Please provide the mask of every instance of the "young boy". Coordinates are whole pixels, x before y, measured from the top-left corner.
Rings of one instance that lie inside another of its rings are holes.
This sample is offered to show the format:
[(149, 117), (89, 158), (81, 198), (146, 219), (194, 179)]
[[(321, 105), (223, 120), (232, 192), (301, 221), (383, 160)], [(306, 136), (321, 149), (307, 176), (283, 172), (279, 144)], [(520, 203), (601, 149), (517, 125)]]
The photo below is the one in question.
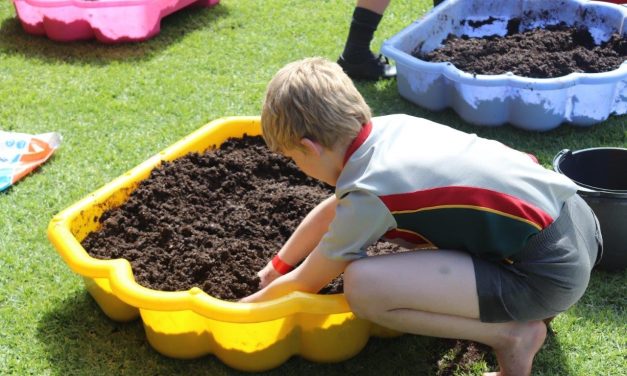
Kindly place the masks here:
[[(349, 78), (338, 65), (321, 58), (309, 58), (289, 64), (279, 71), (268, 86), (261, 119), (263, 134), (270, 149), (288, 156), (306, 174), (336, 187), (335, 193), (310, 212), (275, 257), (259, 274), (262, 289), (241, 302), (265, 301), (295, 291), (316, 292), (344, 271), (344, 293), (355, 315), (404, 333), (472, 340), (492, 346), (496, 354), (502, 375), (530, 375), (533, 358), (545, 339), (547, 329), (543, 321), (569, 308), (583, 295), (602, 244), (598, 224), (592, 211), (577, 194), (575, 185), (564, 176), (543, 168), (530, 156), (493, 141), (462, 132), (434, 122), (405, 115), (393, 115), (371, 118), (369, 108)], [(381, 237), (408, 247), (430, 249), (366, 258), (365, 249)]]

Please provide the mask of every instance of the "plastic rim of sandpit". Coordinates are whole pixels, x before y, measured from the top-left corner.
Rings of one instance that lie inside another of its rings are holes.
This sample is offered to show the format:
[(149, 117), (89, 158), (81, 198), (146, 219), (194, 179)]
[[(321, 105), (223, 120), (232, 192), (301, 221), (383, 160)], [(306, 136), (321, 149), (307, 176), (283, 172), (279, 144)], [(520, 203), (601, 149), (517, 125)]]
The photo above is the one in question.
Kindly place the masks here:
[(143, 41), (150, 38), (159, 33), (161, 19), (185, 7), (195, 4), (201, 6), (210, 7), (218, 4), (220, 0), (58, 0), (13, 0), (17, 15), (25, 32), (36, 35), (44, 35), (53, 40), (65, 42), (79, 40), (96, 39), (102, 42), (110, 43)]
[(428, 62), (410, 55), (418, 45), (422, 52), (429, 52), (440, 46), (449, 34), (477, 37), (506, 34), (508, 21), (513, 18), (521, 18), (521, 31), (565, 22), (569, 26), (584, 26), (589, 28), (596, 43), (608, 40), (612, 33), (627, 34), (627, 8), (609, 3), (579, 0), (542, 1), (524, 0), (448, 0), (383, 43), (382, 53), (396, 62), (398, 72), (397, 81), (400, 96), (424, 108), (435, 111), (451, 107), (465, 120), (472, 124), (486, 126), (498, 126), (508, 123), (527, 130), (542, 131), (553, 129), (563, 123), (570, 123), (579, 126), (590, 126), (606, 120), (611, 114), (622, 115), (627, 113), (627, 61), (613, 71), (598, 73), (573, 73), (562, 77), (541, 79), (517, 76), (512, 73), (493, 75), (483, 75), (467, 73), (446, 62)]
[(260, 134), (260, 121), (258, 117), (231, 117), (213, 121), (82, 199), (53, 217), (48, 227), (48, 237), (62, 258), (73, 271), (83, 277), (87, 289), (106, 315), (117, 321), (129, 321), (141, 316), (149, 343), (162, 354), (176, 358), (194, 358), (213, 353), (228, 366), (245, 371), (261, 371), (276, 367), (295, 354), (310, 360), (322, 362), (338, 362), (354, 356), (364, 347), (371, 335), (386, 337), (400, 334), (355, 317), (348, 305), (343, 294), (323, 295), (295, 292), (274, 300), (258, 303), (243, 303), (224, 301), (210, 296), (198, 288), (175, 292), (158, 291), (139, 285), (135, 280), (129, 263), (126, 259), (104, 260), (91, 257), (81, 245), (81, 241), (90, 233), (100, 229), (99, 219), (105, 211), (122, 205), (137, 187), (161, 161), (171, 161), (192, 152), (200, 152), (218, 146), (229, 138)]

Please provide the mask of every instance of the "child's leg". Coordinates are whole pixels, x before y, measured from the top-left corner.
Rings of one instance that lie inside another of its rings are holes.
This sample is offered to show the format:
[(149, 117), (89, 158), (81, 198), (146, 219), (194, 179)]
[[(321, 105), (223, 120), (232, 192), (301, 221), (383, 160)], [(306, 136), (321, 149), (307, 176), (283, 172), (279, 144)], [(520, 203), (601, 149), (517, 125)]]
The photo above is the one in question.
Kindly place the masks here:
[(412, 252), (361, 259), (350, 264), (344, 273), (344, 291), (351, 307), (357, 315), (379, 324), (402, 332), (439, 337), (473, 340), (491, 346), (495, 352), (503, 375), (527, 375), (531, 372), (532, 360), (546, 338), (546, 328), (542, 321), (495, 323), (484, 323), (479, 320), (479, 305), (472, 258), (463, 252), (441, 250)]
[(383, 16), (385, 10), (389, 4), (390, 0), (358, 0), (354, 10), (346, 42), (342, 53), (338, 60), (338, 63), (348, 75), (354, 78), (377, 80), (381, 78), (390, 78), (396, 76), (396, 69), (386, 60), (372, 53), (370, 49), (370, 44), (374, 37), (375, 32)]

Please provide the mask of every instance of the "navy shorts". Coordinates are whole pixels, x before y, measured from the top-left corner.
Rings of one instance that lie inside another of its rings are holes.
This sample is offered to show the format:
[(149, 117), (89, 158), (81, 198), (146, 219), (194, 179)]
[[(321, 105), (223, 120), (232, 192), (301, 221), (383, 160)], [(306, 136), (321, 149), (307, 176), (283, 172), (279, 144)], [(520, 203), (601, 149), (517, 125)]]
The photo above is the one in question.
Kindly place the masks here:
[(536, 235), (532, 237), (524, 248), (511, 258), (512, 264), (473, 257), (481, 321), (486, 322), (528, 321), (548, 318), (566, 310), (580, 299), (587, 287), (592, 268), (600, 258), (602, 251), (602, 238), (598, 221), (587, 203), (579, 195), (574, 195), (566, 201), (558, 217), (553, 223)]

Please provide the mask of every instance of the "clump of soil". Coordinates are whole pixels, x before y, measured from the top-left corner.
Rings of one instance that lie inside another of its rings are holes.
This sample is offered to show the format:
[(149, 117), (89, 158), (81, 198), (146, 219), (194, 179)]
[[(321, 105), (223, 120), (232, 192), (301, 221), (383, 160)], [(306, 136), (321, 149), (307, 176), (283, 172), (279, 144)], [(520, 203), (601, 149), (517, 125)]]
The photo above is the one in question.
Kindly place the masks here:
[[(226, 300), (236, 300), (257, 291), (259, 280), (256, 274), (275, 254), (305, 216), (316, 204), (330, 195), (333, 189), (303, 175), (291, 161), (269, 152), (261, 137), (244, 137), (240, 139), (230, 139), (218, 149), (202, 154), (189, 154), (172, 162), (165, 162), (143, 181), (122, 206), (104, 213), (100, 219), (102, 227), (85, 238), (82, 244), (92, 257), (103, 259), (125, 258), (130, 262), (137, 282), (143, 286), (162, 291), (186, 290), (195, 286), (215, 297)], [(437, 361), (438, 375), (450, 375), (457, 369), (468, 369), (489, 350), (471, 342), (443, 340), (444, 357)], [(380, 242), (367, 249), (369, 256), (404, 251), (388, 243)], [(339, 276), (320, 293), (342, 293), (342, 280)]]
[(461, 374), (464, 370), (464, 374), (469, 373), (474, 373), (472, 365), (480, 361), (484, 360), (490, 364), (497, 363), (488, 346), (474, 342), (458, 340), (442, 340), (447, 350), (445, 354), (437, 362), (437, 369), (436, 376), (452, 376)]
[(593, 73), (605, 72), (617, 69), (627, 58), (627, 40), (618, 34), (613, 34), (610, 40), (596, 46), (588, 29), (569, 27), (563, 24), (519, 32), (515, 20), (509, 20), (508, 33), (505, 37), (493, 36), (480, 38), (458, 37), (450, 34), (441, 47), (427, 53), (421, 53), (418, 46), (411, 55), (423, 60), (433, 62), (450, 62), (463, 71), (474, 74), (496, 75), (511, 72), (519, 76), (534, 78), (553, 78), (567, 75), (574, 72)]

